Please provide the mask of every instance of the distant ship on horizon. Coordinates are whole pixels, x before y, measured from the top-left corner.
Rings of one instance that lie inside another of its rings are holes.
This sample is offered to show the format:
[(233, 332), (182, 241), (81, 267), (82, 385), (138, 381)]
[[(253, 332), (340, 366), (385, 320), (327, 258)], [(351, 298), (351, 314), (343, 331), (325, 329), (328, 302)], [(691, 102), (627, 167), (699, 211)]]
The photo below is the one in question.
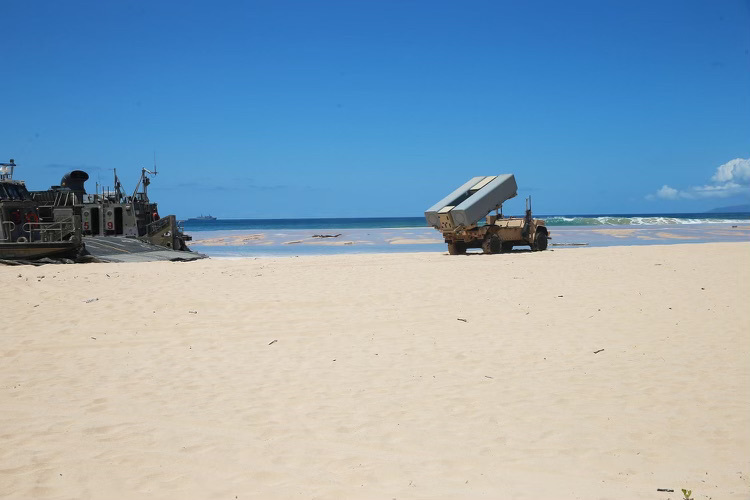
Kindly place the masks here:
[(210, 215), (201, 215), (197, 217), (193, 218), (191, 218), (188, 220), (193, 220), (210, 221), (216, 220), (217, 218), (209, 214)]

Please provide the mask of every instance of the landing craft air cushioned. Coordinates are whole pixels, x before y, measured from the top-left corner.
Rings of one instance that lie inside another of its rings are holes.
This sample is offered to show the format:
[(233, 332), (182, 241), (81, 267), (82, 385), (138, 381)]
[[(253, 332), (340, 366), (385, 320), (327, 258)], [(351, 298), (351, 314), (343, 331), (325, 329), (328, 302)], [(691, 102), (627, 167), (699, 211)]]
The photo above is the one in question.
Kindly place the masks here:
[(444, 198), (427, 210), (425, 214), (428, 224), (440, 230), (440, 221), (438, 213), (441, 209), (447, 206), (453, 206), (465, 199), (470, 195), (469, 190), (475, 185), (484, 179), (484, 176), (473, 177), (473, 178)]

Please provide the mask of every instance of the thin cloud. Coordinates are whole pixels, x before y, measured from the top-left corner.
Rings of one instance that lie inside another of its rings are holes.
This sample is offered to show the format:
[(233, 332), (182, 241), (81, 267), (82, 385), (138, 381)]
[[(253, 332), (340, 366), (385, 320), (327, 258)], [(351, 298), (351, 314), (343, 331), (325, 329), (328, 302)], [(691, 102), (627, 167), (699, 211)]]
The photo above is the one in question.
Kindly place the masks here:
[(679, 198), (679, 191), (667, 185), (665, 185), (657, 191), (655, 195), (649, 195), (658, 198), (665, 199), (674, 200)]
[(750, 159), (736, 158), (718, 167), (715, 173), (711, 178), (712, 183), (699, 186), (692, 186), (685, 189), (677, 189), (665, 184), (654, 193), (645, 197), (650, 200), (660, 199), (665, 200), (723, 198), (744, 194), (750, 194)]

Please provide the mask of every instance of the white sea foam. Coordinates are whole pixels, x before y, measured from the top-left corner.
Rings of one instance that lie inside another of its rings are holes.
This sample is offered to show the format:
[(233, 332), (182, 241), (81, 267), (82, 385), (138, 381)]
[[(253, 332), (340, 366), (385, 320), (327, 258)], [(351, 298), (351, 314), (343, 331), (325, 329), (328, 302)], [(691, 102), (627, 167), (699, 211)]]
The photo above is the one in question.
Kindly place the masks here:
[(746, 224), (750, 223), (750, 219), (703, 218), (699, 217), (680, 217), (660, 215), (645, 215), (643, 216), (605, 216), (585, 217), (559, 216), (543, 217), (547, 225), (552, 226), (644, 226), (679, 225), (714, 224)]

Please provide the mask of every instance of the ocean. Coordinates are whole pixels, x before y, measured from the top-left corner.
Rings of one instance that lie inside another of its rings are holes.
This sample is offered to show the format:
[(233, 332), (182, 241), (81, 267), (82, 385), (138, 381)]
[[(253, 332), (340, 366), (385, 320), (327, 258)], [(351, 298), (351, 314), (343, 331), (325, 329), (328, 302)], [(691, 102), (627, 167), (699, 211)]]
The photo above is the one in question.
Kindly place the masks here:
[[(273, 230), (296, 229), (361, 229), (410, 228), (427, 227), (425, 217), (415, 217), (349, 218), (309, 218), (287, 219), (218, 219), (213, 221), (190, 219), (185, 221), (185, 230), (189, 232), (233, 230)], [(655, 226), (690, 224), (744, 224), (750, 222), (750, 211), (740, 213), (678, 213), (656, 214), (617, 214), (595, 215), (533, 215), (538, 219), (544, 219), (548, 227), (563, 226)]]
[[(213, 257), (266, 257), (366, 253), (446, 252), (446, 246), (439, 232), (428, 226), (424, 217), (384, 217), (380, 218), (333, 218), (188, 220), (184, 222), (184, 231), (192, 237), (191, 249)], [(653, 245), (683, 243), (750, 241), (750, 212), (736, 213), (701, 213), (562, 215), (534, 216), (545, 221), (550, 233), (550, 248), (592, 246)]]

